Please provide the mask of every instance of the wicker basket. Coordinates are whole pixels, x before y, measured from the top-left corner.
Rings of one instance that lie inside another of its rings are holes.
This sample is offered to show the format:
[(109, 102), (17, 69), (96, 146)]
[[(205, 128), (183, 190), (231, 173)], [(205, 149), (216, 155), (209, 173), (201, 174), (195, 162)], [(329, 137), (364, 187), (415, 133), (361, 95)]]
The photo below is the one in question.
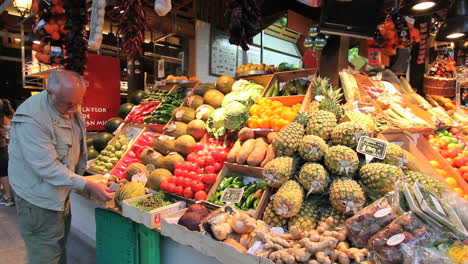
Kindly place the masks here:
[(454, 78), (438, 78), (425, 75), (424, 78), (423, 85), (424, 93), (430, 95), (437, 95), (447, 97), (452, 97), (456, 95), (456, 79)]

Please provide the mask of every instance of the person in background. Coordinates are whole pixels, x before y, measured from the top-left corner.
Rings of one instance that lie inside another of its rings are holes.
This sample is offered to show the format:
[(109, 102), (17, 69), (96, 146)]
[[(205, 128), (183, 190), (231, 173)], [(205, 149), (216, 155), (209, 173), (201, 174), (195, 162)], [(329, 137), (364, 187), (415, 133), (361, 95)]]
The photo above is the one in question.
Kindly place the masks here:
[(0, 205), (9, 206), (7, 207), (14, 206), (15, 204), (8, 179), (8, 149), (9, 137), (10, 121), (14, 114), (14, 111), (8, 99), (0, 99), (0, 109), (0, 182), (2, 185), (4, 190), (4, 194), (0, 198)]
[(29, 98), (21, 104), (12, 120), (10, 139), (8, 172), (16, 204), (19, 230), (25, 242), (28, 255), (28, 264), (51, 264), (66, 263), (66, 242), (70, 227), (71, 220), (69, 196), (71, 190), (82, 190), (86, 189), (99, 200), (106, 201), (112, 199), (106, 185), (97, 183), (80, 176), (85, 172), (87, 158), (85, 121), (79, 109), (86, 91), (86, 86), (81, 76), (74, 72), (65, 70), (50, 72), (46, 90)]

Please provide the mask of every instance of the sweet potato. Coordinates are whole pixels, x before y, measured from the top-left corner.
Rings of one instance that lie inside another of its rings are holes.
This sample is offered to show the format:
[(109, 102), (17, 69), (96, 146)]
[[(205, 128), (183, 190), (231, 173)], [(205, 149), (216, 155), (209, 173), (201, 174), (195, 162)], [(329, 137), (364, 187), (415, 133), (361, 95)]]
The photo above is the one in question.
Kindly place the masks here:
[(275, 139), (277, 135), (277, 132), (270, 132), (269, 134), (268, 132), (267, 139), (268, 144), (271, 144)]
[(247, 139), (242, 145), (242, 146), (237, 155), (236, 160), (238, 164), (245, 164), (248, 158), (248, 157), (254, 149), (255, 147), (256, 140), (254, 139)]
[(272, 146), (272, 144), (271, 144), (269, 145), (268, 146), (267, 151), (265, 157), (263, 161), (261, 162), (260, 167), (264, 167), (269, 161), (275, 158), (275, 156)]
[(227, 158), (227, 162), (235, 163), (237, 155), (240, 150), (242, 145), (240, 140), (237, 140), (233, 147), (228, 154)]
[(238, 136), (239, 140), (244, 141), (249, 139), (253, 139), (254, 137), (254, 131), (252, 129), (245, 127), (239, 131)]
[(265, 141), (265, 138), (261, 137), (260, 137), (256, 139), (255, 146), (254, 150), (250, 153), (247, 160), (247, 164), (250, 166), (259, 166), (264, 159), (267, 151), (268, 145)]

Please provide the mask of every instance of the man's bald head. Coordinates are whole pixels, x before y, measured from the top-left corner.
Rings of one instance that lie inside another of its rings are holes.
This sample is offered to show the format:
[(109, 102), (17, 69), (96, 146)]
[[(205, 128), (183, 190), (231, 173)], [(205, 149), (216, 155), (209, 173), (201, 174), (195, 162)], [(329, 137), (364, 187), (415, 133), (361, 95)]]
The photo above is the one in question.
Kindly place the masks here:
[(82, 103), (84, 95), (86, 91), (86, 86), (84, 81), (80, 75), (72, 71), (65, 70), (63, 71), (55, 71), (51, 73), (48, 77), (47, 89), (52, 103), (56, 110), (62, 114), (70, 114), (74, 113), (77, 109), (78, 105)]

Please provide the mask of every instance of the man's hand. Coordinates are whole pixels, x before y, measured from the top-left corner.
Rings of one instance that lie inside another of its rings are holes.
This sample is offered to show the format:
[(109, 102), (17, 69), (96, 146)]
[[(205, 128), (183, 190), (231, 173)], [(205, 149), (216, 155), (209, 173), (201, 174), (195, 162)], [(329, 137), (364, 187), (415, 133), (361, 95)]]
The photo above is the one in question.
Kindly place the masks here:
[(92, 195), (93, 195), (99, 200), (104, 201), (108, 201), (112, 199), (109, 188), (104, 184), (98, 183), (91, 180), (86, 179), (86, 186)]

